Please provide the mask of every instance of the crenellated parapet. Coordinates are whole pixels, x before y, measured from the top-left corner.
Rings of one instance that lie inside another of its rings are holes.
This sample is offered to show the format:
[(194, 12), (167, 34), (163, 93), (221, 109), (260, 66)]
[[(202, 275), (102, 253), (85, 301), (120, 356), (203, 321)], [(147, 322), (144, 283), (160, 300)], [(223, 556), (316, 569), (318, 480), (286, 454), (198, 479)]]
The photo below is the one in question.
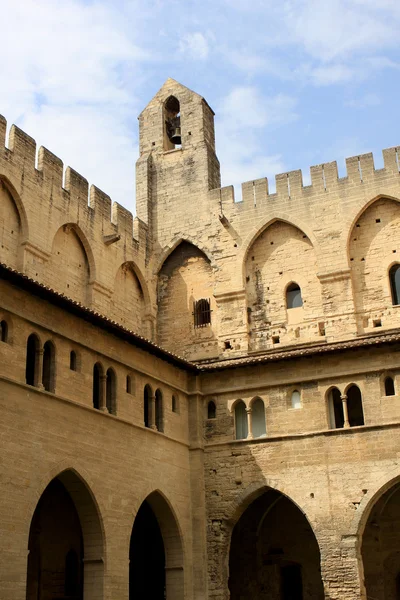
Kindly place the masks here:
[[(118, 316), (115, 312), (116, 299), (116, 281), (120, 288), (128, 278), (126, 264), (133, 277), (129, 284), (143, 306), (129, 324), (129, 310), (125, 315), (125, 324), (131, 326), (145, 335), (149, 335), (154, 310), (153, 295), (147, 288), (146, 265), (146, 254), (148, 226), (119, 204), (111, 201), (110, 197), (69, 166), (65, 168), (62, 160), (42, 146), (37, 150), (36, 141), (15, 125), (11, 127), (6, 147), (6, 120), (0, 116), (0, 179), (3, 191), (1, 215), (4, 239), (2, 243), (2, 261), (59, 291), (114, 318)], [(68, 273), (68, 268), (77, 270), (81, 269), (85, 276), (80, 274)], [(59, 263), (62, 257), (67, 262), (71, 259), (71, 265)], [(124, 278), (119, 275), (119, 271), (124, 264)], [(144, 329), (139, 321), (145, 321)]]

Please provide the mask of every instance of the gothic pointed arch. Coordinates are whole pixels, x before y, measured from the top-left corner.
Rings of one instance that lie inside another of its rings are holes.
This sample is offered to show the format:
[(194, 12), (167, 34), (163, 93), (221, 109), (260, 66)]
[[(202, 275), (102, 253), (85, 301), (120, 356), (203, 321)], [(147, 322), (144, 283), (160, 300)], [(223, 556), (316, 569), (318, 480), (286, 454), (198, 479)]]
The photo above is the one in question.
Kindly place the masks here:
[(144, 333), (143, 329), (143, 325), (146, 309), (149, 305), (149, 295), (147, 286), (143, 276), (137, 266), (131, 261), (127, 261), (120, 266), (117, 272), (115, 279), (111, 307), (111, 317), (126, 327), (138, 333)]
[(58, 291), (86, 306), (89, 302), (89, 283), (95, 279), (95, 267), (93, 254), (89, 242), (79, 226), (74, 223), (68, 223), (61, 226), (56, 233), (53, 239), (52, 248), (48, 271), (51, 275), (51, 284)]
[[(322, 308), (321, 286), (317, 276), (318, 269), (316, 252), (313, 244), (306, 233), (294, 225), (284, 220), (275, 219), (260, 230), (247, 250), (244, 268), (250, 345), (252, 350), (264, 349), (275, 343), (286, 343), (303, 342), (319, 336), (317, 322), (323, 313)], [(310, 320), (315, 320), (315, 328), (310, 328)], [(291, 297), (297, 294), (296, 301)]]
[(216, 305), (213, 293), (214, 289), (214, 274), (209, 258), (195, 245), (186, 241), (181, 241), (167, 256), (158, 272), (157, 291), (157, 302), (158, 306), (157, 321), (158, 342), (164, 347), (190, 358), (198, 358), (217, 355), (218, 349), (216, 338)]
[(183, 600), (185, 594), (184, 559), (184, 552), (181, 529), (174, 510), (162, 492), (155, 490), (147, 496), (140, 506), (133, 524), (130, 542), (129, 559), (130, 568), (129, 577), (129, 598), (133, 600), (138, 597), (163, 598), (167, 600)]
[(4, 263), (14, 268), (18, 268), (19, 264), (19, 250), (21, 242), (27, 238), (27, 220), (25, 210), (16, 192), (9, 182), (4, 178), (0, 176), (0, 262)]
[[(28, 547), (27, 586), (27, 600), (35, 600), (39, 597), (71, 596), (79, 600), (96, 600), (103, 597), (104, 558), (104, 540), (103, 529), (99, 511), (93, 495), (87, 484), (75, 470), (67, 468), (50, 481), (43, 491), (33, 513), (30, 526)], [(41, 596), (37, 595), (40, 588)]]
[(398, 232), (400, 225), (400, 202), (392, 197), (384, 197), (380, 196), (367, 203), (355, 218), (349, 235), (348, 246), (348, 256), (353, 288), (355, 309), (357, 314), (359, 331), (368, 331), (376, 327), (390, 327), (397, 326), (397, 311), (392, 308), (397, 305), (397, 283), (395, 275), (396, 265), (399, 261), (400, 247)]

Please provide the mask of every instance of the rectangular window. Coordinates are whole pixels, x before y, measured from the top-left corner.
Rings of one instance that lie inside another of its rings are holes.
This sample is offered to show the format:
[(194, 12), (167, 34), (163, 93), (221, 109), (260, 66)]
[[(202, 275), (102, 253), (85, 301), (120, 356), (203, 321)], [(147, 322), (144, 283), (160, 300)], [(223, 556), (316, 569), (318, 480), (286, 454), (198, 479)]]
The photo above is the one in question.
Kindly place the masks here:
[(211, 318), (210, 299), (201, 299), (194, 302), (194, 309), (193, 313), (194, 317), (194, 327), (196, 328), (203, 327), (207, 326), (211, 324)]

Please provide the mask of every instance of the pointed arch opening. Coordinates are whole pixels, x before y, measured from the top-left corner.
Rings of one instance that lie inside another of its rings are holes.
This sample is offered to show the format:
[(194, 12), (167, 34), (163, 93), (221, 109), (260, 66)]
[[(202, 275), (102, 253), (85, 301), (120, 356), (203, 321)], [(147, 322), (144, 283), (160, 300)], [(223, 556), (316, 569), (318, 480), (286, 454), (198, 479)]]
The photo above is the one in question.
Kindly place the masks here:
[(171, 95), (167, 99), (164, 104), (163, 110), (164, 124), (164, 150), (170, 150), (180, 148), (182, 143), (181, 126), (180, 105), (179, 101), (175, 96)]
[(361, 553), (367, 597), (379, 600), (394, 600), (399, 598), (400, 564), (400, 483), (398, 479), (383, 493), (379, 494), (370, 510), (361, 539)]
[(382, 327), (397, 326), (398, 315), (396, 311), (391, 311), (389, 307), (400, 305), (400, 264), (393, 261), (400, 250), (397, 232), (400, 226), (400, 203), (393, 198), (385, 197), (379, 197), (366, 205), (354, 220), (349, 235), (348, 245), (349, 265), (352, 279), (355, 309), (358, 316), (359, 331), (373, 329), (377, 320)]
[(362, 396), (360, 388), (357, 385), (353, 384), (346, 390), (347, 400), (348, 418), (350, 427), (356, 426), (360, 426), (364, 425), (364, 418)]
[[(309, 342), (310, 328), (310, 321), (317, 323), (323, 313), (322, 306), (321, 284), (317, 276), (318, 267), (316, 250), (308, 236), (293, 224), (282, 220), (275, 220), (262, 229), (254, 238), (246, 253), (244, 267), (250, 350), (261, 350), (269, 348), (278, 340), (281, 344), (301, 342), (304, 335)], [(318, 327), (313, 327), (313, 335), (319, 337)], [(274, 332), (274, 327), (279, 328), (279, 335)], [(290, 326), (282, 329), (284, 323)]]
[(129, 600), (136, 600), (141, 597), (150, 600), (181, 600), (185, 597), (184, 580), (184, 560), (182, 539), (177, 520), (169, 504), (162, 494), (153, 491), (146, 499), (140, 507), (135, 518), (130, 541), (129, 562)]
[(328, 405), (329, 421), (329, 425), (331, 429), (344, 428), (344, 414), (342, 397), (341, 393), (338, 388), (334, 387), (329, 390), (328, 395)]
[(266, 488), (243, 512), (233, 528), (229, 553), (229, 588), (231, 600), (240, 600), (244, 598), (278, 598), (282, 600), (303, 600), (307, 598), (315, 600), (323, 600), (324, 594), (320, 570), (320, 550), (314, 533), (305, 515), (294, 502), (277, 490)]
[(98, 509), (90, 492), (83, 480), (73, 471), (68, 470), (62, 473), (51, 481), (43, 492), (34, 512), (31, 522), (28, 545), (27, 590), (26, 600), (47, 600), (51, 598), (65, 598), (76, 600), (97, 600), (103, 597), (103, 533)]
[(94, 259), (89, 243), (77, 224), (73, 223), (68, 223), (59, 228), (54, 237), (52, 247), (52, 253), (50, 258), (48, 271), (53, 277), (51, 284), (60, 292), (84, 305), (88, 304), (89, 298), (89, 286), (90, 280), (95, 278), (94, 267)]
[(143, 327), (146, 308), (149, 304), (149, 295), (145, 280), (137, 266), (131, 260), (122, 264), (119, 268), (115, 277), (114, 288), (111, 309), (112, 318), (121, 324), (139, 333), (145, 333)]
[(0, 261), (14, 268), (18, 268), (18, 260), (19, 248), (23, 232), (23, 225), (25, 224), (25, 238), (27, 234), (27, 224), (25, 211), (21, 202), (15, 191), (4, 179), (0, 177), (0, 239), (1, 257)]
[(218, 344), (214, 330), (216, 322), (216, 303), (213, 295), (214, 281), (213, 270), (209, 259), (203, 251), (189, 242), (182, 240), (166, 258), (158, 274), (157, 300), (158, 304), (157, 320), (158, 342), (164, 347), (189, 358), (213, 356), (218, 355)]

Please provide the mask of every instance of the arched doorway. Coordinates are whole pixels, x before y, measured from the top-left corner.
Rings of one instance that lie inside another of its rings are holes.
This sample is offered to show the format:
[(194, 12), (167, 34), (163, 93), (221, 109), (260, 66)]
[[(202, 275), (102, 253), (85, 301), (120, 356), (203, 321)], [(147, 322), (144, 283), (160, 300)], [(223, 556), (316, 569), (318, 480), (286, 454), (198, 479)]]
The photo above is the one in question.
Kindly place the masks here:
[(135, 519), (130, 540), (129, 566), (129, 600), (137, 600), (143, 598), (147, 600), (183, 600), (184, 592), (183, 548), (180, 534), (175, 517), (169, 505), (163, 496), (157, 492), (152, 492), (141, 505)]
[(103, 539), (98, 512), (90, 493), (83, 481), (72, 471), (65, 471), (51, 481), (44, 491), (37, 505), (31, 521), (28, 546), (27, 587), (26, 600), (100, 600), (103, 596)]
[(397, 482), (384, 493), (375, 503), (372, 508), (363, 533), (361, 548), (364, 572), (364, 580), (368, 598), (373, 598), (377, 600), (400, 600), (400, 482)]
[(322, 600), (324, 595), (320, 569), (320, 554), (318, 544), (310, 525), (305, 516), (291, 500), (278, 491), (268, 488), (264, 493), (251, 503), (234, 527), (232, 534), (229, 561), (229, 587), (231, 600), (252, 600), (260, 598), (264, 600)]

